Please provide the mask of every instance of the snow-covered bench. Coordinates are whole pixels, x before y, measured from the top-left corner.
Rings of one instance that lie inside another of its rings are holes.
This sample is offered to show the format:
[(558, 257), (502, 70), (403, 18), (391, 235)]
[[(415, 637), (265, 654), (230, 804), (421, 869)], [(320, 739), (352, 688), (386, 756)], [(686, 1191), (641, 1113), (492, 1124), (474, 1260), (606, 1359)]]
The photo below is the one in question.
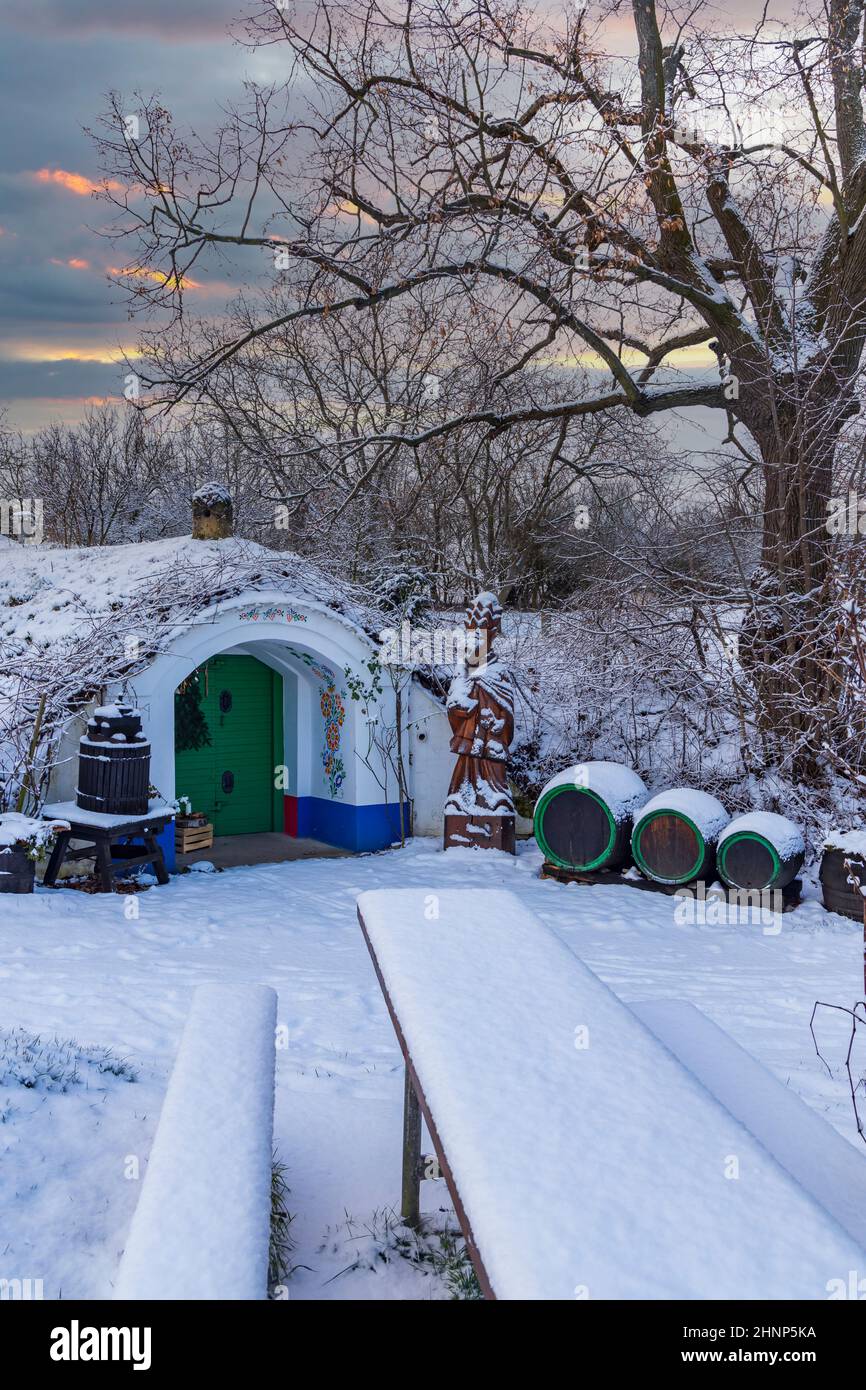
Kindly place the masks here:
[(659, 999), (629, 1005), (653, 1033), (712, 1094), (837, 1221), (860, 1246), (866, 1250), (866, 1146), (849, 1142), (703, 1013), (685, 1000)]
[(866, 1266), (865, 1251), (552, 932), (510, 892), (406, 889), (365, 893), (358, 900), (359, 916), (406, 1062), (407, 1090), (404, 1155), (404, 1216), (413, 1217), (411, 1191), (420, 1179), (420, 1116), (422, 1112), (485, 1295), (504, 1299), (649, 1298), (823, 1299), (831, 1282)]
[(115, 1299), (263, 1299), (267, 1296), (274, 1097), (276, 994), (270, 987), (206, 985), (197, 987), (164, 1102), (143, 1185), (122, 1258)]

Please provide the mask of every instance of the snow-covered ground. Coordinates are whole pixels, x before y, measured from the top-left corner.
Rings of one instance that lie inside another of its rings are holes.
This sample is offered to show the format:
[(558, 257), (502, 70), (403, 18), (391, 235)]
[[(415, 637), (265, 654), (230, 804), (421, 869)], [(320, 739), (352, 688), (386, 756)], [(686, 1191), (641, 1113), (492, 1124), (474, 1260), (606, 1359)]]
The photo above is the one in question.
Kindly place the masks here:
[[(445, 1281), (389, 1252), (389, 1211), (399, 1204), (402, 1060), (357, 921), (354, 902), (359, 892), (378, 887), (505, 887), (515, 892), (625, 1000), (678, 997), (693, 1002), (852, 1141), (859, 1145), (841, 1068), (832, 1080), (814, 1055), (808, 1022), (815, 999), (849, 1005), (862, 994), (862, 932), (857, 923), (825, 913), (814, 899), (780, 919), (780, 931), (744, 919), (687, 925), (675, 899), (626, 887), (570, 887), (538, 879), (541, 856), (533, 844), (522, 845), (516, 860), (494, 852), (440, 851), (433, 841), (418, 840), (401, 852), (184, 875), (134, 898), (89, 896), (65, 889), (0, 899), (0, 1033), (17, 1028), (110, 1049), (137, 1071), (134, 1083), (83, 1060), (80, 1083), (61, 1090), (0, 1083), (0, 1279), (43, 1279), (45, 1297), (109, 1297), (193, 988), (203, 981), (267, 983), (278, 989), (279, 1003), (275, 1134), (279, 1157), (286, 1164), (295, 1243), (291, 1298), (448, 1298)], [(826, 1053), (837, 1063), (844, 1057), (844, 1019), (822, 1023)], [(449, 1207), (442, 1182), (423, 1184), (423, 1202), (431, 1210)]]

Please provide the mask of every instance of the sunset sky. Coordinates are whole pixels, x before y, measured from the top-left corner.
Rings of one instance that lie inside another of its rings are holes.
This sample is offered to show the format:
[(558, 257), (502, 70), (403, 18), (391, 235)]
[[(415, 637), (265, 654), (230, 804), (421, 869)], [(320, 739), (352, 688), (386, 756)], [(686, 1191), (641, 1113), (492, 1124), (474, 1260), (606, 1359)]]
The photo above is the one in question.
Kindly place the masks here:
[(95, 151), (82, 127), (94, 124), (109, 89), (159, 91), (181, 120), (207, 127), (218, 102), (239, 92), (244, 73), (254, 74), (259, 60), (226, 37), (226, 26), (246, 0), (147, 0), (147, 4), (101, 0), (5, 0), (0, 10), (0, 94), (3, 136), (0, 147), (0, 399), (13, 424), (29, 430), (50, 419), (78, 420), (87, 402), (122, 393), (121, 350), (134, 344), (137, 324), (129, 322), (121, 294), (106, 278), (121, 252), (97, 233), (108, 219), (108, 209), (89, 195), (99, 173)]
[[(49, 420), (79, 420), (88, 402), (122, 395), (122, 352), (135, 344), (137, 325), (129, 320), (121, 292), (106, 278), (123, 253), (98, 233), (109, 219), (109, 209), (90, 195), (100, 172), (95, 151), (83, 128), (96, 123), (108, 90), (158, 92), (180, 122), (209, 130), (222, 103), (240, 96), (244, 76), (267, 80), (282, 76), (283, 53), (276, 47), (255, 54), (233, 42), (227, 31), (234, 16), (255, 11), (255, 0), (4, 0), (0, 13), (0, 276), (0, 405), (13, 425), (30, 430)], [(629, 5), (607, 28), (612, 49), (632, 44)], [(725, 8), (706, 6), (718, 23), (751, 11), (751, 0), (737, 0)], [(226, 283), (195, 290), (206, 310), (214, 309)]]

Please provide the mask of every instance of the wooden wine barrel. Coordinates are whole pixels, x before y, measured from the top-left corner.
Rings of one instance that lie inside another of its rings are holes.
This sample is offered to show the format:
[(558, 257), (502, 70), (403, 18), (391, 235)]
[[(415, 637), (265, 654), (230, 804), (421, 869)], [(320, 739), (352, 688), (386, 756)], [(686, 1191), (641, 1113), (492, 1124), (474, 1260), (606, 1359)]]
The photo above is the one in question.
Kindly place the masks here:
[(792, 882), (802, 865), (805, 855), (805, 844), (802, 832), (794, 822), (776, 813), (759, 811), (747, 813), (732, 820), (719, 838), (717, 849), (717, 864), (720, 877), (730, 887), (744, 889), (782, 889)]
[(823, 903), (827, 910), (846, 916), (859, 922), (863, 921), (864, 900), (853, 884), (848, 883), (849, 870), (845, 866), (845, 859), (849, 860), (855, 875), (866, 886), (866, 837), (862, 832), (832, 833), (824, 842), (823, 853), (819, 876), (821, 881)]
[(126, 704), (98, 708), (89, 720), (87, 733), (79, 743), (79, 776), (76, 797), (77, 805), (83, 809), (114, 815), (147, 815), (149, 804), (150, 763), (150, 744), (142, 730), (140, 713)]
[(705, 792), (689, 788), (674, 788), (656, 795), (647, 802), (636, 819), (632, 835), (632, 851), (635, 862), (647, 878), (662, 884), (686, 884), (700, 880), (711, 882), (715, 875), (715, 846), (720, 834), (730, 819), (728, 812), (717, 798)]
[(648, 793), (642, 779), (625, 765), (604, 761), (590, 761), (565, 770), (546, 784), (537, 802), (534, 815), (534, 828), (536, 840), (547, 860), (560, 868), (576, 872), (618, 869), (628, 861), (633, 814), (645, 801)]
[(30, 893), (34, 891), (35, 863), (24, 849), (8, 848), (0, 848), (0, 893)]

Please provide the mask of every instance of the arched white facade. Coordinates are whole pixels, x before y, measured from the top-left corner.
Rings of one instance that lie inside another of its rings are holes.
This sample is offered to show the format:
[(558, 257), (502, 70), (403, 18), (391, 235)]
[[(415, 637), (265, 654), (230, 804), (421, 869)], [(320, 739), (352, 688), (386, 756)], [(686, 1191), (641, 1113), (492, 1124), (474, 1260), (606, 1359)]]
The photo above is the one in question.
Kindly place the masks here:
[(364, 666), (375, 649), (369, 639), (327, 611), (283, 593), (261, 591), (233, 600), (204, 615), (164, 647), (147, 669), (124, 685), (109, 692), (108, 699), (128, 698), (142, 711), (144, 728), (152, 744), (151, 779), (168, 802), (181, 790), (175, 786), (174, 690), (192, 671), (217, 654), (249, 654), (283, 676), (284, 768), (274, 767), (285, 795), (287, 833), (308, 836), (352, 850), (378, 849), (392, 843), (399, 833), (399, 809), (395, 776), (371, 742), (367, 722), (371, 716), (383, 726), (395, 724), (394, 696), (387, 683), (375, 706), (366, 706), (350, 697), (346, 682), (347, 672), (365, 674)]
[[(376, 748), (376, 737), (396, 726), (395, 697), (387, 678), (375, 705), (351, 699), (346, 673), (369, 679), (366, 663), (377, 649), (368, 637), (329, 610), (282, 591), (257, 590), (223, 602), (177, 630), (145, 670), (105, 691), (106, 701), (129, 700), (142, 711), (144, 729), (152, 746), (151, 780), (168, 803), (185, 790), (175, 786), (174, 691), (190, 673), (218, 654), (251, 654), (283, 676), (283, 766), (274, 768), (285, 796), (285, 833), (314, 838), (355, 851), (382, 849), (400, 837), (400, 814), (395, 773)], [(404, 758), (416, 834), (441, 834), (443, 802), (453, 761), (448, 750), (449, 729), (443, 708), (425, 689), (413, 684), (404, 700)], [(77, 743), (85, 724), (69, 727), (51, 791), (57, 800), (75, 798)], [(163, 843), (169, 862), (173, 853), (173, 836), (167, 835)], [(367, 722), (372, 718), (376, 727), (372, 740)], [(404, 805), (404, 823), (408, 826), (409, 804)]]

